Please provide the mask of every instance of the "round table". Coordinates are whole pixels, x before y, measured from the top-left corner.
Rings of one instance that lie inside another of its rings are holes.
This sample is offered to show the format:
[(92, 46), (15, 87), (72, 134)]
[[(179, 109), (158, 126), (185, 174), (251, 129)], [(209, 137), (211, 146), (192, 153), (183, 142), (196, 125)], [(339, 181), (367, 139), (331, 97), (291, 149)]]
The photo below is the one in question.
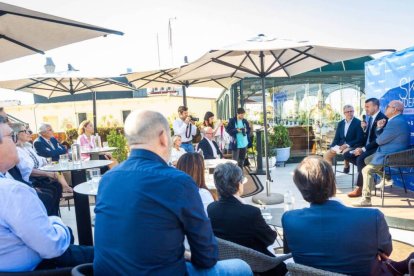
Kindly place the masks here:
[(90, 154), (91, 158), (89, 159), (94, 160), (99, 160), (99, 155), (102, 153), (109, 152), (113, 151), (117, 149), (117, 147), (96, 147), (92, 149), (85, 149), (81, 147), (81, 154)]
[(75, 190), (74, 194), (75, 212), (78, 235), (79, 245), (93, 245), (93, 239), (91, 223), (91, 217), (89, 203), (89, 196), (85, 194), (77, 192), (77, 186), (83, 184), (86, 180), (86, 169), (98, 168), (106, 166), (113, 162), (109, 160), (90, 160), (88, 161), (83, 161), (79, 164), (74, 165), (72, 161), (67, 165), (63, 166), (59, 164), (49, 164), (38, 169), (45, 171), (54, 172), (61, 172), (70, 171), (72, 179), (72, 184)]
[(236, 165), (237, 165), (237, 161), (230, 159), (208, 159), (204, 161), (205, 167), (205, 168), (212, 169), (216, 168), (218, 166), (216, 165), (227, 163), (232, 163)]
[(96, 188), (92, 186), (95, 185), (90, 181), (85, 182), (81, 183), (74, 187), (74, 192), (77, 193), (90, 196), (96, 196), (98, 191), (99, 183), (96, 184)]

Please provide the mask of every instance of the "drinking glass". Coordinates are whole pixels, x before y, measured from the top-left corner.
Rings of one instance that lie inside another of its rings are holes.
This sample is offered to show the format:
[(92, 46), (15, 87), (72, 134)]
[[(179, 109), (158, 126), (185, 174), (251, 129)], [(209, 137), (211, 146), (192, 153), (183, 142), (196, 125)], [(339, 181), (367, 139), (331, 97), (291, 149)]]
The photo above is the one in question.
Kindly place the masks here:
[(99, 182), (101, 178), (100, 169), (98, 168), (93, 168), (95, 169), (90, 169), (86, 170), (86, 173), (87, 179), (91, 187), (91, 190), (95, 190), (98, 188)]
[(59, 156), (59, 164), (62, 168), (66, 168), (68, 166), (69, 158), (68, 154), (63, 154)]
[(106, 141), (102, 143), (103, 147), (104, 148), (108, 148), (109, 146), (107, 141)]

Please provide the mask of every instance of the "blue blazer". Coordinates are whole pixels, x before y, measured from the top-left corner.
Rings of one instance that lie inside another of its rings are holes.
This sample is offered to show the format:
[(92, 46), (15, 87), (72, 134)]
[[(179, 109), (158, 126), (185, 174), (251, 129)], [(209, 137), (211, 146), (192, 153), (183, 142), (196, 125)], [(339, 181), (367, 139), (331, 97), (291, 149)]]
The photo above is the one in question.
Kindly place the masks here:
[(367, 208), (358, 208), (346, 207), (339, 202), (334, 200), (329, 200), (322, 204), (311, 204), (309, 208), (300, 209), (286, 212), (282, 218), (282, 222), (285, 240), (292, 253), (295, 262), (325, 270), (350, 275), (369, 275), (371, 263), (379, 249), (389, 255), (392, 250), (392, 242), (388, 227), (382, 212), (377, 209)]
[[(214, 154), (213, 156), (213, 151), (208, 141), (207, 142), (207, 138), (203, 138), (200, 142), (197, 147), (197, 150), (201, 149), (203, 152), (204, 159), (215, 159)], [(221, 159), (223, 156), (216, 142), (214, 141), (212, 141), (213, 144), (216, 149), (218, 155), (219, 155)]]
[(384, 160), (385, 155), (393, 153), (407, 149), (409, 147), (410, 139), (410, 131), (409, 126), (407, 122), (402, 114), (401, 114), (394, 117), (388, 121), (386, 126), (381, 129), (377, 131), (377, 136), (376, 143), (378, 144), (378, 148), (374, 154), (371, 164), (378, 165), (382, 165)]
[(340, 146), (344, 144), (348, 144), (351, 148), (355, 148), (363, 145), (364, 138), (364, 134), (363, 130), (361, 126), (361, 121), (358, 119), (354, 117), (350, 125), (346, 137), (345, 134), (345, 119), (339, 122), (336, 131), (334, 139), (332, 142), (331, 147), (338, 145)]
[(43, 137), (39, 136), (34, 142), (33, 144), (36, 151), (38, 155), (46, 158), (51, 157), (53, 161), (59, 161), (59, 155), (67, 153), (67, 151), (65, 147), (58, 142), (56, 138), (52, 137), (50, 140), (54, 147), (54, 149), (49, 145)]

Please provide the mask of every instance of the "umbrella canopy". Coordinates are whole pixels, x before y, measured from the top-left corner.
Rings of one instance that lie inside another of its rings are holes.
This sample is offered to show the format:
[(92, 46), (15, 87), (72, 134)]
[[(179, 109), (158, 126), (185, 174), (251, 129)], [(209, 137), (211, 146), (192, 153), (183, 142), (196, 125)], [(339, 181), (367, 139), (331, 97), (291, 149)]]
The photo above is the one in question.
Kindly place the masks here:
[[(255, 76), (261, 78), (263, 109), (263, 114), (266, 114), (265, 77), (289, 77), (303, 73), (326, 65), (332, 63), (344, 60), (352, 59), (385, 51), (384, 49), (356, 49), (335, 47), (313, 44), (308, 41), (295, 41), (283, 39), (268, 39), (262, 33), (258, 36), (238, 44), (210, 51), (197, 60), (183, 67), (174, 79), (176, 81), (183, 81), (191, 79), (209, 78), (217, 76)], [(266, 168), (266, 182), (267, 198), (260, 198), (257, 202), (278, 203), (283, 202), (283, 198), (279, 196), (272, 198), (270, 194), (270, 182), (272, 181), (270, 177), (268, 154), (267, 119), (264, 115), (264, 129)]]
[(136, 72), (125, 75), (129, 82), (133, 85), (138, 89), (143, 88), (151, 88), (162, 87), (166, 85), (177, 86), (175, 87), (182, 86), (183, 88), (183, 103), (186, 107), (186, 98), (185, 89), (190, 86), (193, 87), (219, 88), (228, 89), (234, 83), (242, 79), (239, 77), (219, 76), (195, 79), (177, 80), (174, 79), (179, 72), (181, 68), (169, 68), (171, 69), (151, 70), (153, 71)]
[(65, 45), (109, 34), (113, 34), (124, 35), (121, 32), (79, 22), (47, 14), (0, 2), (0, 62), (4, 62), (13, 59), (37, 53), (44, 54), (44, 51), (59, 47)]
[(0, 81), (0, 88), (26, 92), (50, 98), (67, 95), (72, 95), (76, 93), (92, 93), (94, 125), (96, 128), (96, 92), (130, 91), (135, 89), (128, 85), (128, 84), (117, 81), (110, 77), (98, 77), (89, 75), (85, 75), (78, 71), (75, 71), (69, 64), (69, 71), (42, 74), (20, 79)]

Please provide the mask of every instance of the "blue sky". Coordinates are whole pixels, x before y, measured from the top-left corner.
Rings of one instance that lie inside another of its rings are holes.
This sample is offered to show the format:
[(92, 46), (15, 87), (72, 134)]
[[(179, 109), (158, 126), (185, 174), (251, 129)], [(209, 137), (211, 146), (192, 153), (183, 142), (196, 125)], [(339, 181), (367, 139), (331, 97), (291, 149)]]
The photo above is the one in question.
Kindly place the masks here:
[[(68, 63), (86, 73), (119, 75), (126, 72), (126, 68), (131, 68), (135, 71), (157, 69), (159, 62), (157, 52), (157, 33), (159, 38), (161, 68), (181, 65), (186, 54), (191, 62), (211, 49), (235, 43), (262, 33), (268, 36), (312, 41), (335, 46), (370, 48), (388, 48), (403, 49), (414, 45), (414, 37), (411, 19), (414, 13), (414, 0), (404, 0), (382, 1), (376, 0), (258, 0), (254, 1), (240, 0), (236, 1), (216, 0), (203, 1), (193, 0), (153, 0), (149, 1), (121, 0), (116, 1), (108, 0), (43, 0), (39, 1), (27, 0), (2, 0), (4, 2), (124, 32), (124, 36), (111, 36), (86, 41), (48, 51), (45, 56), (35, 55), (0, 64), (0, 78), (4, 79), (42, 73), (46, 55), (52, 57), (58, 70), (65, 70)], [(173, 52), (168, 46), (168, 18), (177, 18), (172, 20), (173, 40)], [(17, 92), (7, 93), (0, 91), (0, 99), (11, 99)], [(30, 97), (19, 96), (25, 103), (30, 102)]]

